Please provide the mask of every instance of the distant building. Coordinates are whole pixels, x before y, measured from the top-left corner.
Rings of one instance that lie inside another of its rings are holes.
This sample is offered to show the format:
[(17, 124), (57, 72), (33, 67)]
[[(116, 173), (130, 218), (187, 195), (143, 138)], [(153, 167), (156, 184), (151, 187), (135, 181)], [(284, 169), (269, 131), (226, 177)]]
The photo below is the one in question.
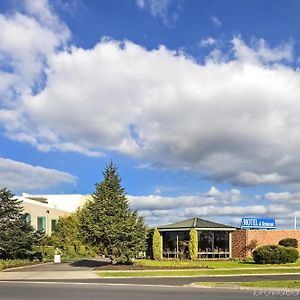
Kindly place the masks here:
[(47, 235), (51, 235), (52, 232), (55, 231), (57, 222), (59, 217), (67, 216), (71, 213), (76, 211), (76, 209), (84, 204), (86, 200), (90, 198), (90, 195), (71, 194), (65, 195), (32, 195), (23, 193), (23, 196), (16, 197), (22, 201), (22, 205), (27, 221), (37, 230), (44, 231)]

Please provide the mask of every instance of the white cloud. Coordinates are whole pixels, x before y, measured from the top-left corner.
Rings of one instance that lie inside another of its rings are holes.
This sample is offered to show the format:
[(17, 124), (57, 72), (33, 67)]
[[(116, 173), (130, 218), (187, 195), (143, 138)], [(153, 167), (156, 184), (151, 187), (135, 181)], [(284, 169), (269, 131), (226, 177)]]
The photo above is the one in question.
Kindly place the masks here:
[[(233, 38), (231, 51), (235, 58), (215, 47), (203, 65), (179, 52), (169, 50), (162, 46), (157, 49), (149, 50), (128, 41), (122, 42), (104, 39), (90, 49), (84, 49), (73, 46), (63, 48), (69, 36), (68, 30), (57, 18), (44, 1), (42, 6), (28, 5), (29, 15), (17, 13), (10, 15), (0, 15), (0, 59), (6, 62), (4, 68), (0, 63), (0, 86), (2, 90), (0, 120), (7, 137), (30, 144), (42, 151), (71, 151), (99, 157), (106, 151), (116, 151), (137, 158), (141, 158), (153, 167), (166, 168), (176, 168), (200, 172), (204, 177), (217, 181), (226, 181), (238, 185), (279, 184), (299, 183), (299, 170), (297, 166), (299, 161), (300, 131), (299, 119), (300, 73), (286, 64), (293, 59), (293, 51), (291, 43), (282, 44), (271, 49), (264, 40), (253, 40), (249, 46), (239, 37)], [(9, 63), (13, 72), (6, 72)]]
[(28, 164), (0, 157), (0, 180), (2, 187), (7, 187), (14, 191), (43, 189), (48, 188), (62, 184), (74, 184), (77, 178), (69, 173), (56, 170)]
[(216, 40), (213, 38), (209, 36), (208, 37), (201, 39), (199, 45), (201, 47), (210, 47), (215, 45), (216, 44)]
[(220, 20), (215, 16), (211, 16), (211, 20), (213, 23), (215, 27), (220, 27), (222, 24)]
[(216, 204), (224, 204), (235, 203), (240, 200), (240, 191), (235, 189), (228, 191), (221, 191), (214, 187), (213, 187), (205, 194), (200, 196), (188, 195), (173, 197), (165, 197), (157, 195), (139, 196), (128, 196), (130, 202), (133, 208), (144, 211), (145, 210), (164, 210), (178, 208), (182, 208), (198, 206)]
[(24, 3), (26, 14), (22, 14), (18, 12), (6, 15), (0, 15), (0, 80), (2, 83), (0, 86), (0, 95), (4, 95), (0, 100), (5, 101), (5, 105), (9, 105), (8, 100), (11, 100), (15, 94), (24, 93), (28, 93), (32, 87), (38, 88), (40, 81), (41, 74), (45, 72), (48, 60), (55, 51), (66, 42), (70, 35), (68, 28), (58, 20), (56, 16), (52, 14), (46, 1), (25, 1)]
[(295, 193), (289, 192), (269, 192), (271, 193), (267, 193), (264, 195), (265, 199), (269, 200), (275, 203), (286, 204), (300, 205), (300, 192), (293, 192)]
[(147, 10), (154, 18), (160, 18), (166, 26), (171, 27), (172, 27), (177, 20), (178, 18), (178, 13), (180, 9), (180, 1), (170, 0), (135, 0), (137, 6), (141, 9)]
[(262, 39), (252, 39), (251, 44), (251, 48), (244, 43), (239, 37), (235, 37), (232, 42), (233, 44), (234, 52), (236, 56), (239, 60), (243, 60), (254, 63), (258, 61), (266, 63), (284, 61), (291, 62), (293, 59), (293, 47), (292, 43), (283, 43), (274, 48), (271, 49), (266, 41)]
[[(189, 169), (203, 172), (205, 176), (215, 180), (227, 180), (233, 183), (246, 185), (291, 183), (297, 181), (299, 173), (295, 167), (300, 157), (297, 150), (300, 140), (297, 136), (299, 112), (297, 99), (300, 94), (298, 71), (279, 64), (265, 66), (259, 59), (259, 55), (249, 61), (245, 60), (245, 56), (237, 54), (247, 47), (242, 41), (242, 50), (233, 43), (236, 59), (222, 63), (210, 61), (205, 65), (200, 65), (182, 55), (178, 55), (164, 47), (150, 51), (130, 42), (121, 43), (105, 39), (92, 49), (86, 50), (74, 47), (68, 51), (63, 51), (51, 56), (46, 87), (37, 95), (23, 94), (18, 107), (11, 109), (2, 109), (0, 113), (2, 122), (6, 130), (6, 135), (13, 139), (27, 141), (41, 150), (77, 151), (89, 155), (100, 155), (103, 150), (114, 150), (139, 158), (147, 159), (159, 166)], [(277, 58), (281, 59), (285, 55), (279, 55), (276, 47)], [(249, 48), (248, 52), (255, 53), (255, 49)]]

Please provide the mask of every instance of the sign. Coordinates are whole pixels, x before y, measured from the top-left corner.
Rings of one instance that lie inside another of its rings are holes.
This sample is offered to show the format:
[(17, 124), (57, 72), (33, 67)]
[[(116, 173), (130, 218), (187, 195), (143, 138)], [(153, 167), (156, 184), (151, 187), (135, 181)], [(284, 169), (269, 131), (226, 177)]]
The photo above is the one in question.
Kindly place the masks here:
[(271, 218), (242, 218), (241, 227), (243, 229), (275, 229), (275, 219)]

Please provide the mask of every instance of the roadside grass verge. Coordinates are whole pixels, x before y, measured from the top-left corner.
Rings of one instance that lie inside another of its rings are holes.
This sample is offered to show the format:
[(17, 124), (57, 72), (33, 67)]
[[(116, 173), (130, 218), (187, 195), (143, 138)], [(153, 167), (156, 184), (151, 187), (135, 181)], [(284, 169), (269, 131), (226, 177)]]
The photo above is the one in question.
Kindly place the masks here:
[(192, 284), (195, 285), (211, 287), (244, 287), (265, 288), (293, 288), (297, 289), (300, 288), (300, 281), (298, 280), (283, 280), (279, 281), (265, 281), (245, 282), (199, 282)]
[(256, 274), (254, 275), (261, 274), (271, 274), (292, 273), (296, 273), (300, 274), (300, 268), (269, 268), (267, 269), (226, 269), (220, 270), (216, 269), (190, 270), (159, 270), (153, 271), (149, 270), (145, 271), (113, 271), (97, 272), (97, 276), (105, 278), (106, 277), (160, 277), (164, 276), (166, 277), (189, 276), (196, 276), (219, 275), (239, 275), (244, 274), (242, 275)]
[(0, 260), (0, 271), (8, 268), (21, 267), (19, 266), (33, 265), (40, 262), (36, 261), (24, 260), (19, 260), (15, 259), (17, 260)]
[(241, 268), (253, 268), (280, 267), (282, 266), (287, 267), (300, 267), (300, 259), (295, 263), (280, 265), (264, 264), (266, 265), (260, 264), (256, 264), (253, 260), (243, 261), (232, 261), (228, 260), (212, 261), (199, 260), (193, 261), (166, 260), (161, 260), (157, 261), (157, 260), (142, 259), (135, 261), (134, 265), (140, 267), (160, 269), (160, 268), (181, 269), (195, 268), (206, 269)]

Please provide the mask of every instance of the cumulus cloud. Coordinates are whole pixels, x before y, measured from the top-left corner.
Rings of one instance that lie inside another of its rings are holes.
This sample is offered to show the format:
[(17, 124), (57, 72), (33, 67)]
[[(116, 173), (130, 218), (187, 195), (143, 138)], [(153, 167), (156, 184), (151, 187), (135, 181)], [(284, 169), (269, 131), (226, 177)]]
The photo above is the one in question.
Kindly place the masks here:
[(222, 204), (235, 203), (240, 200), (240, 190), (232, 189), (228, 191), (219, 191), (216, 187), (212, 187), (206, 194), (199, 196), (189, 195), (173, 197), (165, 197), (157, 195), (141, 196), (129, 196), (130, 203), (135, 209), (140, 210), (164, 210), (176, 208), (182, 208), (212, 204)]
[(46, 168), (38, 166), (32, 166), (32, 165), (0, 157), (0, 181), (2, 186), (10, 189), (14, 191), (43, 189), (48, 188), (62, 184), (74, 184), (77, 178), (71, 174), (53, 169)]
[(267, 193), (264, 195), (265, 199), (269, 200), (275, 203), (287, 204), (300, 205), (300, 192), (269, 192), (271, 193)]
[(91, 49), (84, 49), (71, 45), (63, 48), (70, 35), (65, 25), (61, 23), (44, 0), (43, 6), (29, 5), (26, 14), (0, 15), (0, 56), (6, 64), (0, 64), (0, 86), (5, 97), (1, 97), (0, 122), (4, 129), (6, 136), (17, 141), (29, 143), (41, 151), (72, 151), (91, 156), (101, 156), (107, 151), (115, 151), (142, 160), (151, 167), (181, 169), (194, 171), (215, 182), (226, 181), (236, 185), (285, 184), (299, 184), (299, 171), (297, 167), (299, 160), (300, 133), (299, 117), (300, 77), (298, 69), (294, 69), (287, 64), (293, 60), (293, 48), (290, 42), (271, 48), (266, 41), (253, 39), (249, 46), (239, 37), (233, 37), (231, 50), (226, 54), (216, 47), (202, 64), (179, 52), (170, 50), (163, 46), (150, 50), (129, 41), (122, 42), (104, 38)]
[(235, 226), (240, 226), (242, 217), (275, 217), (280, 228), (291, 228), (294, 219), (289, 216), (300, 216), (300, 211), (295, 210), (294, 202), (290, 200), (290, 196), (279, 195), (276, 199), (278, 201), (278, 197), (286, 199), (285, 202), (275, 201), (273, 193), (268, 194), (263, 197), (259, 197), (256, 202), (247, 200), (247, 195), (242, 195), (239, 190), (233, 189), (229, 191), (224, 190), (220, 190), (215, 187), (211, 187), (209, 191), (198, 196), (193, 195), (185, 196), (179, 196), (167, 197), (155, 195), (143, 196), (128, 196), (129, 202), (132, 208), (138, 210), (140, 214), (143, 214), (147, 223), (152, 226), (161, 224), (165, 224), (175, 222), (189, 218), (198, 217)]
[(41, 82), (40, 77), (45, 73), (48, 60), (55, 52), (59, 48), (68, 40), (70, 33), (67, 27), (52, 13), (47, 1), (23, 1), (24, 9), (25, 13), (16, 12), (12, 14), (0, 14), (0, 88), (0, 105), (16, 105), (14, 102), (10, 104), (9, 100), (13, 100), (16, 95), (29, 93), (34, 87), (37, 91)]

